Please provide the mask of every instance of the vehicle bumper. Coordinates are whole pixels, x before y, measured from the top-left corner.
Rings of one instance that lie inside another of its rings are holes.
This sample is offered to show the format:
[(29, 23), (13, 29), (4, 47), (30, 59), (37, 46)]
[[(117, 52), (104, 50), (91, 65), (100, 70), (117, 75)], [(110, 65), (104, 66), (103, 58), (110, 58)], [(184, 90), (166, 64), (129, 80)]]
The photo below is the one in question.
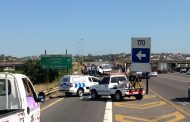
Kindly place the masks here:
[(139, 89), (135, 90), (126, 90), (125, 92), (125, 96), (132, 96), (140, 94), (144, 95), (145, 93), (146, 92), (142, 89)]

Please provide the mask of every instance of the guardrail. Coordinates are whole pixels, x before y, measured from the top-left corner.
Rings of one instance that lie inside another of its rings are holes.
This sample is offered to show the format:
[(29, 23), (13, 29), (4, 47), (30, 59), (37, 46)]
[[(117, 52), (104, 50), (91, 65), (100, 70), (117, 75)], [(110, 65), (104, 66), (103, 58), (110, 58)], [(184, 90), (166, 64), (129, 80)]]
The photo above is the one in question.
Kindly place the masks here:
[(59, 87), (56, 87), (48, 90), (42, 91), (46, 94), (44, 95), (47, 96), (59, 90)]

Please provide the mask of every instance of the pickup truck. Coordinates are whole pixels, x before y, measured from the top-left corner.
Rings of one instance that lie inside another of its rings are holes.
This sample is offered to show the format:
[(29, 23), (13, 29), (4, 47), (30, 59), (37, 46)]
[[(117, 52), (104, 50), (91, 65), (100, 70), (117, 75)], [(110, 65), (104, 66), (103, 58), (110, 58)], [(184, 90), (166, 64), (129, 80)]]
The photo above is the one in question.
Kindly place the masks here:
[(112, 100), (120, 101), (125, 97), (129, 97), (134, 96), (137, 100), (141, 100), (143, 98), (143, 94), (145, 93), (140, 82), (136, 81), (127, 81), (127, 77), (124, 75), (109, 75), (111, 76), (104, 77), (102, 81), (99, 84), (91, 86), (90, 88), (91, 92), (91, 98), (94, 100), (101, 97), (102, 96), (111, 96)]
[(31, 122), (39, 122), (40, 120), (40, 106), (39, 102), (43, 102), (45, 99), (45, 94), (42, 92), (41, 92), (37, 95), (34, 88), (32, 83), (28, 77), (22, 74), (14, 74), (5, 72), (1, 72), (0, 75), (0, 122), (18, 122), (22, 121)]

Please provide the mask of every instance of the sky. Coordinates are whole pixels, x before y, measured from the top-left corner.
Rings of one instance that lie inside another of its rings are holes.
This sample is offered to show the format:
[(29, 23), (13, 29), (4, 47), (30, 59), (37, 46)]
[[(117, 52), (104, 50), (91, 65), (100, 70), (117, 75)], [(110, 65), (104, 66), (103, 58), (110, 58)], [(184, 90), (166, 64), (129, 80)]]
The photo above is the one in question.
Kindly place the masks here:
[(151, 37), (151, 53), (190, 53), (190, 0), (0, 0), (0, 54), (9, 55), (18, 57), (31, 56), (40, 56), (46, 49), (48, 54), (65, 54), (65, 50), (67, 49), (69, 54), (76, 55), (78, 54), (83, 55), (93, 54), (94, 55), (124, 53), (131, 53), (131, 37)]

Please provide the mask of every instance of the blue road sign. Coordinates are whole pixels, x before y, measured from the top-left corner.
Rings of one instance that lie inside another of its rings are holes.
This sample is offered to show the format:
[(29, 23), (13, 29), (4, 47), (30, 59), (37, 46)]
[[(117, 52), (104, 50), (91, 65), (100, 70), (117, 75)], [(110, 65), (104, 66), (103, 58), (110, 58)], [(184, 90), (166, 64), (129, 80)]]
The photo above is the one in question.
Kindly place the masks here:
[(150, 48), (132, 48), (132, 63), (150, 63)]

